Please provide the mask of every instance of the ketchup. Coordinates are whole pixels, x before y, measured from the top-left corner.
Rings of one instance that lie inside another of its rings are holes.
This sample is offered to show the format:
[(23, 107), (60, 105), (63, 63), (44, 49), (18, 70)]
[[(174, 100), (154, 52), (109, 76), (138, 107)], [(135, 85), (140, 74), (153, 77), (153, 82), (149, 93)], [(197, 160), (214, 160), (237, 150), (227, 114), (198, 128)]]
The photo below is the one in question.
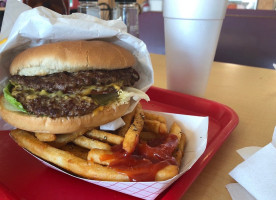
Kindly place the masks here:
[(120, 172), (128, 175), (130, 181), (154, 181), (157, 172), (162, 169), (169, 165), (176, 165), (176, 159), (172, 156), (173, 152), (177, 146), (177, 136), (170, 134), (168, 135), (152, 145), (152, 143), (138, 143), (136, 150), (132, 154), (128, 154), (127, 152), (123, 150), (121, 145), (117, 145), (112, 148), (113, 154), (108, 154), (104, 155), (100, 158), (103, 162), (104, 160), (115, 159), (108, 166)]
[(68, 0), (23, 0), (23, 4), (24, 3), (28, 5), (33, 8), (35, 7), (42, 6), (46, 7), (52, 10), (61, 14), (69, 14), (68, 10), (69, 4)]

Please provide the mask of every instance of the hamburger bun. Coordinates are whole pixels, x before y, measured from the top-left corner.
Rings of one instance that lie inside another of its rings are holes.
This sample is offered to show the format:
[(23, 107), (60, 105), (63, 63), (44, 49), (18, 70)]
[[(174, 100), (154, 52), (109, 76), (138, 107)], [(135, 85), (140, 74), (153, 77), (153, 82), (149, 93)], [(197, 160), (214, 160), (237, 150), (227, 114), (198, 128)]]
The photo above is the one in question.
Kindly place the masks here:
[(105, 106), (98, 109), (87, 115), (76, 117), (62, 117), (58, 118), (42, 117), (38, 117), (34, 115), (31, 115), (20, 112), (14, 111), (7, 109), (3, 95), (0, 98), (0, 112), (3, 119), (4, 120), (11, 125), (17, 128), (32, 132), (49, 133), (59, 134), (72, 133), (76, 131), (84, 129), (88, 129), (96, 127), (112, 121), (124, 115), (128, 108), (129, 108), (129, 104), (124, 104), (120, 105), (115, 108), (111, 106)]
[(127, 50), (117, 45), (104, 41), (95, 40), (91, 41), (67, 41), (47, 44), (25, 50), (15, 57), (10, 67), (10, 75), (33, 76), (42, 76), (55, 73), (67, 71), (68, 72), (75, 72), (85, 70), (105, 69), (110, 70), (127, 68), (135, 65), (136, 61), (135, 57)]

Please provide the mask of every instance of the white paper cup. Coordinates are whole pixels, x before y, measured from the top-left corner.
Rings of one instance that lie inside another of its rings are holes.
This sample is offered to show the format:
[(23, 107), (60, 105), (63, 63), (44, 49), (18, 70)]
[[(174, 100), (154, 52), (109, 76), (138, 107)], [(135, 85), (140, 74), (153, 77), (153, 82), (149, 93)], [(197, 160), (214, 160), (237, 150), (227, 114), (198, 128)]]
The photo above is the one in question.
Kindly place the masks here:
[(164, 18), (165, 36), (165, 44), (167, 68), (167, 85), (168, 89), (197, 96), (202, 96), (204, 95), (210, 71), (214, 57), (220, 33), (223, 20), (226, 12), (227, 0), (164, 0), (163, 14)]

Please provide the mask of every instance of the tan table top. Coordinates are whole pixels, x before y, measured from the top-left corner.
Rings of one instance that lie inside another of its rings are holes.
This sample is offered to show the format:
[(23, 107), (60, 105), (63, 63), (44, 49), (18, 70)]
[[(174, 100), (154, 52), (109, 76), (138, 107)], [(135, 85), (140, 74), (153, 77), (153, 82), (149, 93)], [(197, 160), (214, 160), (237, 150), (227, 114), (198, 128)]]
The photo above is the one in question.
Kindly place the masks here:
[[(264, 146), (271, 141), (273, 131), (276, 124), (276, 71), (270, 69), (266, 69), (246, 66), (233, 64), (214, 62), (211, 71), (206, 93), (204, 98), (212, 100), (226, 105), (235, 110), (239, 117), (240, 122), (203, 171), (181, 199), (186, 200), (205, 200), (222, 199), (226, 200), (231, 198), (225, 186), (230, 183), (236, 182), (227, 174), (236, 166), (244, 160), (236, 153), (238, 149), (249, 146)], [(151, 57), (154, 70), (154, 86), (164, 88), (166, 88), (166, 67), (164, 55), (151, 54)]]

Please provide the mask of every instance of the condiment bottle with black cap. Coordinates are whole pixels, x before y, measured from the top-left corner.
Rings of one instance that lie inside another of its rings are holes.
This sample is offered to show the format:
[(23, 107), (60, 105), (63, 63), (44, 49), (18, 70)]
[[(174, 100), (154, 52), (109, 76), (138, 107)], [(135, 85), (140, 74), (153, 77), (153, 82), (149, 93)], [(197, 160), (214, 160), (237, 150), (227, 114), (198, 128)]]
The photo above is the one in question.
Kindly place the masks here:
[(127, 32), (137, 37), (139, 37), (139, 23), (138, 19), (139, 11), (139, 6), (136, 2), (136, 0), (115, 0), (116, 4), (116, 6), (114, 10), (113, 11), (113, 19), (117, 19), (120, 17), (127, 26)]

